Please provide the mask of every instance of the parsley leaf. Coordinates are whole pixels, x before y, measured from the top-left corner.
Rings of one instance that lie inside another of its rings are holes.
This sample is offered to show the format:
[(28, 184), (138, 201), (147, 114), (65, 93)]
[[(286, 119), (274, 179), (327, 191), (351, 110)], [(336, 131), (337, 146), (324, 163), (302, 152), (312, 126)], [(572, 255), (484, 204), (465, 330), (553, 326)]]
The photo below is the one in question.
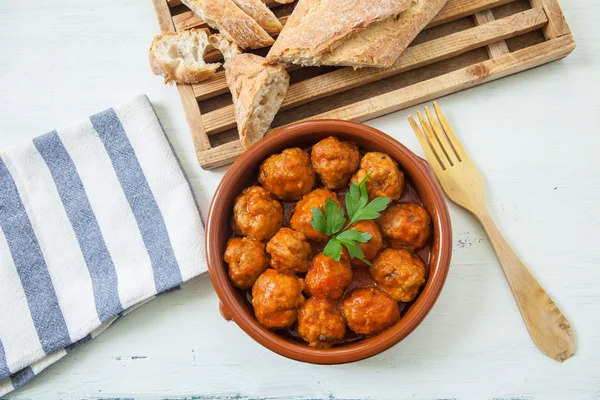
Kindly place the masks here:
[(385, 210), (390, 202), (390, 198), (376, 198), (367, 205), (356, 212), (351, 220), (351, 224), (359, 221), (376, 219), (379, 218), (381, 212)]
[(370, 173), (358, 184), (354, 181), (345, 197), (346, 210), (348, 214), (348, 224), (343, 209), (334, 201), (328, 198), (324, 207), (324, 213), (318, 208), (313, 208), (311, 224), (317, 231), (331, 237), (323, 251), (324, 254), (339, 262), (344, 246), (348, 251), (349, 255), (371, 265), (360, 247), (360, 243), (366, 243), (371, 239), (372, 235), (368, 233), (348, 228), (353, 224), (359, 221), (378, 219), (381, 212), (386, 209), (391, 200), (387, 198), (375, 198), (370, 203), (366, 183), (371, 174)]
[(341, 242), (337, 240), (337, 238), (333, 237), (327, 244), (323, 251), (323, 255), (329, 256), (336, 261), (340, 261), (342, 252), (343, 250)]
[(328, 198), (325, 205), (325, 214), (327, 218), (327, 235), (331, 236), (335, 234), (340, 231), (343, 227), (346, 221), (344, 210), (334, 201)]
[(314, 229), (323, 234), (328, 236), (332, 236), (339, 232), (343, 227), (346, 221), (344, 210), (334, 201), (328, 198), (324, 207), (324, 212), (319, 208), (313, 206), (312, 213), (312, 219), (310, 222)]
[(315, 206), (312, 210), (312, 219), (310, 223), (313, 228), (319, 232), (323, 233), (326, 232), (327, 228), (327, 224), (325, 216), (321, 210)]
[(364, 243), (368, 242), (371, 238), (372, 236), (370, 233), (358, 231), (359, 230), (346, 230), (337, 236), (337, 237), (340, 241), (343, 240), (348, 240), (355, 241), (360, 243)]

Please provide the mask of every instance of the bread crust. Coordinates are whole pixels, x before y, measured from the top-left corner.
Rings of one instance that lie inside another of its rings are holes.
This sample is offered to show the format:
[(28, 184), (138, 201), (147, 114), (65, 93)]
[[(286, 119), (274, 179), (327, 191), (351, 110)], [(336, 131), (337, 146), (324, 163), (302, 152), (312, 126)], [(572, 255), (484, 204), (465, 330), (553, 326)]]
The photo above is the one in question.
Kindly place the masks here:
[(196, 34), (200, 35), (200, 39), (205, 41), (205, 46), (209, 47), (209, 41), (205, 30), (199, 29), (193, 29), (186, 31), (177, 33), (173, 32), (164, 33), (155, 37), (149, 49), (149, 60), (150, 66), (154, 74), (163, 76), (166, 83), (175, 83), (189, 84), (198, 83), (207, 79), (214, 74), (221, 65), (220, 63), (204, 64), (195, 67), (188, 65), (182, 60), (176, 63), (171, 60), (163, 60), (157, 54), (157, 47), (164, 38), (170, 37), (179, 38), (183, 40), (192, 35)]
[[(330, 65), (360, 67), (390, 67), (417, 35), (445, 5), (446, 0), (403, 0), (395, 2), (395, 8), (378, 0), (362, 1), (362, 5), (346, 11), (356, 14), (346, 20), (358, 21), (362, 18), (363, 24), (332, 25), (320, 10), (326, 7), (339, 6), (336, 0), (300, 0), (279, 37), (267, 57), (281, 63), (311, 66)], [(307, 31), (328, 31), (333, 26), (336, 31), (332, 33), (307, 35)], [(371, 8), (369, 14), (363, 11), (368, 4)]]
[(211, 27), (218, 30), (230, 40), (234, 42), (243, 49), (255, 49), (269, 46), (275, 43), (273, 39), (257, 22), (243, 11), (231, 0), (182, 0), (183, 3), (199, 16)]
[(279, 64), (253, 54), (238, 54), (225, 63), (226, 80), (232, 94), (236, 120), (241, 141), (244, 147), (248, 148), (262, 138), (268, 129), (274, 117), (281, 105), (289, 87), (289, 76), (286, 70)]
[(279, 34), (283, 28), (282, 24), (269, 8), (265, 4), (262, 0), (233, 0), (234, 3), (243, 11), (252, 18), (268, 33), (272, 35), (275, 34)]

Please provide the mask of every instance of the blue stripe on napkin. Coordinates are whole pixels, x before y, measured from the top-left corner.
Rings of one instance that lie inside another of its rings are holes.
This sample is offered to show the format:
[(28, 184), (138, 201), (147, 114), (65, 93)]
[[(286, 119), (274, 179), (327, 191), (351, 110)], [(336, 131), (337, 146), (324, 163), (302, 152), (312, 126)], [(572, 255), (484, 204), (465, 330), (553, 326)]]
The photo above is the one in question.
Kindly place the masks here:
[(109, 109), (103, 112), (91, 116), (90, 120), (103, 143), (137, 222), (143, 240), (147, 249), (153, 269), (155, 284), (157, 292), (161, 292), (182, 283), (182, 276), (171, 243), (162, 214), (158, 206), (130, 142), (119, 119), (113, 109)]
[(8, 367), (4, 349), (1, 339), (0, 341), (0, 380), (4, 378), (5, 377), (10, 376), (10, 372)]
[(75, 165), (55, 130), (37, 138), (33, 142), (50, 170), (60, 197), (76, 236), (91, 277), (96, 309), (101, 322), (105, 322), (123, 310), (118, 293), (118, 281), (115, 267), (84, 187)]
[(31, 315), (44, 352), (49, 354), (71, 343), (68, 329), (57, 298), (45, 260), (15, 183), (2, 158), (0, 158), (0, 225), (3, 231), (26, 296)]
[(12, 383), (15, 389), (17, 389), (21, 387), (35, 377), (35, 373), (33, 371), (31, 367), (26, 367), (11, 377), (12, 379)]

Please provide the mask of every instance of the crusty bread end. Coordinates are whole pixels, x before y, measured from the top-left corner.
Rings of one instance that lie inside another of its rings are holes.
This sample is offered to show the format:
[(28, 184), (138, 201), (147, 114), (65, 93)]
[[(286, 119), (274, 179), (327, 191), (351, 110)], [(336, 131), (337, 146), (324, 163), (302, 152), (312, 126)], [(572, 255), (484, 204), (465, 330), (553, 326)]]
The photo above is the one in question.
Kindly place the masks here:
[(206, 52), (210, 47), (209, 40), (206, 31), (202, 29), (193, 29), (176, 33), (170, 32), (156, 36), (153, 41), (149, 51), (149, 58), (151, 69), (157, 75), (162, 75), (165, 79), (165, 83), (177, 82), (175, 83), (190, 84), (197, 83), (207, 79), (222, 65), (218, 63), (207, 64), (203, 58)]

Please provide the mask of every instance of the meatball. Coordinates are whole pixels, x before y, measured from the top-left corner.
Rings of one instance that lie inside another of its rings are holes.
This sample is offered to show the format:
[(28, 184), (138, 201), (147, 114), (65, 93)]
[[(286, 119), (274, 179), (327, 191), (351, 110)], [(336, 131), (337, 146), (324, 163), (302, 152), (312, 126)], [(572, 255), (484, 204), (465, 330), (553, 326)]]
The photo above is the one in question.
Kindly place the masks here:
[[(355, 230), (371, 234), (371, 239), (365, 243), (360, 243), (359, 245), (364, 254), (366, 260), (371, 261), (375, 259), (382, 248), (383, 244), (382, 236), (376, 224), (371, 220), (366, 220), (357, 222), (350, 226), (348, 230)], [(352, 259), (352, 265), (357, 266), (365, 265), (364, 262), (356, 258)]]
[(368, 335), (373, 335), (381, 332), (395, 324), (400, 318), (400, 312), (398, 304), (387, 295), (377, 288), (372, 287), (356, 289), (342, 302), (343, 314), (346, 319), (349, 328), (357, 334)]
[(277, 197), (282, 200), (287, 201), (293, 201), (298, 200), (304, 195), (310, 192), (315, 184), (315, 173), (311, 165), (309, 155), (299, 148), (291, 148), (284, 150), (281, 154), (277, 154), (270, 157), (261, 164), (258, 178), (260, 183)]
[(426, 269), (424, 263), (416, 254), (404, 249), (392, 249), (388, 248), (377, 258), (370, 269), (370, 273), (373, 278), (381, 289), (385, 291), (391, 298), (398, 302), (410, 302), (416, 297), (421, 287), (425, 282)]
[(345, 253), (343, 253), (340, 261), (336, 261), (330, 257), (320, 253), (312, 261), (305, 278), (306, 287), (305, 292), (310, 296), (321, 298), (325, 298), (338, 299), (342, 297), (344, 290), (352, 281), (353, 275), (350, 265), (349, 256)]
[(257, 279), (252, 288), (252, 302), (256, 318), (260, 324), (269, 329), (281, 329), (292, 325), (296, 321), (298, 309), (304, 302), (304, 298), (301, 291), (304, 289), (304, 281), (290, 273), (283, 273), (273, 269), (268, 269)]
[(234, 206), (232, 222), (232, 228), (237, 234), (254, 238), (261, 241), (270, 239), (281, 227), (283, 220), (283, 210), (279, 202), (273, 198), (271, 194), (262, 187), (253, 186), (246, 189), (236, 198)]
[(378, 223), (384, 237), (389, 238), (391, 247), (408, 247), (412, 249), (418, 249), (424, 247), (431, 233), (431, 217), (425, 208), (420, 205), (411, 203), (398, 203), (391, 206), (381, 214)]
[(271, 257), (270, 264), (272, 268), (282, 271), (287, 271), (299, 273), (305, 273), (308, 269), (310, 258), (312, 254), (312, 249), (304, 234), (289, 228), (283, 227), (273, 236), (266, 246), (266, 250)]
[(298, 313), (298, 333), (311, 347), (322, 348), (328, 348), (344, 339), (346, 329), (345, 320), (334, 304), (330, 300), (314, 298), (309, 298), (300, 309)]
[(358, 170), (360, 159), (360, 155), (359, 150), (356, 144), (349, 142), (342, 142), (334, 137), (329, 137), (314, 145), (311, 152), (311, 160), (314, 168), (326, 188), (333, 190), (337, 190), (341, 189), (347, 185), (352, 175)]
[(290, 221), (290, 227), (300, 232), (304, 233), (307, 238), (313, 240), (325, 240), (329, 238), (328, 236), (317, 231), (310, 223), (313, 217), (312, 212), (312, 208), (318, 208), (323, 211), (328, 198), (334, 201), (341, 207), (341, 204), (335, 193), (326, 189), (317, 189), (302, 198), (296, 205)]
[(235, 286), (242, 289), (247, 289), (251, 287), (257, 279), (268, 267), (268, 260), (265, 251), (265, 247), (263, 243), (251, 238), (233, 238), (228, 241), (226, 251), (224, 257), (225, 261), (229, 266), (228, 274), (230, 279)]
[(370, 201), (371, 200), (378, 197), (385, 197), (396, 200), (400, 199), (404, 190), (405, 182), (403, 173), (399, 170), (398, 165), (389, 155), (377, 152), (369, 152), (364, 155), (360, 163), (360, 168), (356, 174), (352, 177), (352, 182), (359, 184), (369, 173), (370, 175), (366, 183)]

